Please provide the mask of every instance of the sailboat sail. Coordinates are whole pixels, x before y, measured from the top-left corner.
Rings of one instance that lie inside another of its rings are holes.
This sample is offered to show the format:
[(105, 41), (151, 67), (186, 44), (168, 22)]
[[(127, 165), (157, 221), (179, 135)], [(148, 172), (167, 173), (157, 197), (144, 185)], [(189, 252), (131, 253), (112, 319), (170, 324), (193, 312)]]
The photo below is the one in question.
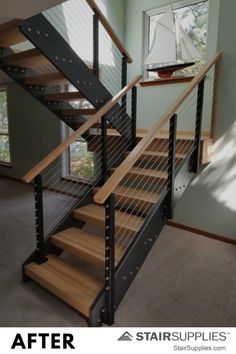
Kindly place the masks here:
[(197, 49), (188, 35), (183, 28), (178, 20), (176, 20), (176, 25), (177, 37), (179, 41), (181, 49), (181, 60), (186, 61), (199, 60), (203, 59), (203, 56), (202, 55)]
[(180, 61), (189, 62), (203, 59), (203, 57), (197, 49), (192, 41), (186, 32), (183, 28), (178, 19), (175, 20), (172, 8), (171, 8), (157, 21), (156, 28), (152, 45), (150, 52), (144, 62), (144, 65), (156, 65), (172, 63), (180, 63)]
[(172, 62), (176, 62), (177, 59), (176, 54), (176, 39), (175, 26), (173, 14), (172, 10), (170, 9), (158, 20), (156, 25), (156, 29), (153, 42), (150, 52), (144, 63), (144, 65), (158, 64)]

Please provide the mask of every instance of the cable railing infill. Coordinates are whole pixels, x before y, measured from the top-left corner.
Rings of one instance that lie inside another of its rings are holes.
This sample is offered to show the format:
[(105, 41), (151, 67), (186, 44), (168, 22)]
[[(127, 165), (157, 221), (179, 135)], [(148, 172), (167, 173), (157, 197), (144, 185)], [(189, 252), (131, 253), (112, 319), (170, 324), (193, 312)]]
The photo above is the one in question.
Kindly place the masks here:
[(114, 172), (112, 175), (103, 186), (96, 194), (94, 197), (95, 202), (100, 204), (104, 204), (107, 199), (114, 191), (119, 184), (138, 160), (143, 153), (153, 141), (158, 133), (170, 120), (180, 107), (193, 91), (201, 82), (212, 67), (218, 63), (221, 57), (221, 53), (217, 53), (213, 58), (204, 68), (190, 83), (184, 91), (179, 97), (171, 106), (168, 110), (154, 126), (153, 128), (148, 131), (144, 137), (136, 147), (132, 150), (128, 156)]

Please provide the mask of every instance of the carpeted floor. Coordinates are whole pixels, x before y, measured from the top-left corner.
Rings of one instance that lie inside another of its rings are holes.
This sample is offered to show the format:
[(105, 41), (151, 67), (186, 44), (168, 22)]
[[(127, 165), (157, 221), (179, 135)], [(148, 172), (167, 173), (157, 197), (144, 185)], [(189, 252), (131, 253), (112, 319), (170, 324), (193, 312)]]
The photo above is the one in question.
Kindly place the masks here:
[[(231, 245), (215, 241), (166, 226), (164, 230), (116, 313), (116, 326), (236, 326), (236, 247)], [(34, 208), (32, 188), (16, 181), (0, 178), (0, 236), (1, 240), (0, 249), (0, 326), (87, 326), (86, 322), (74, 310), (40, 287), (33, 282), (23, 283), (21, 279), (21, 265), (34, 248)]]

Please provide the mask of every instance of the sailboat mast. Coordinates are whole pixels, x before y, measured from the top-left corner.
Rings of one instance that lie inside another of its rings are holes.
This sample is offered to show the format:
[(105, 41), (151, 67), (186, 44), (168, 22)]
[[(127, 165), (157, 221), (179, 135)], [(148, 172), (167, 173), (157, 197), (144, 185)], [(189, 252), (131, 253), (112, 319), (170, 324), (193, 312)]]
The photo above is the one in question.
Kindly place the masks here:
[(170, 5), (172, 13), (174, 25), (175, 31), (175, 40), (176, 44), (175, 48), (176, 54), (176, 59), (178, 62), (179, 57), (178, 59), (178, 41), (177, 32), (176, 21), (174, 12), (173, 7), (173, 5), (171, 1)]

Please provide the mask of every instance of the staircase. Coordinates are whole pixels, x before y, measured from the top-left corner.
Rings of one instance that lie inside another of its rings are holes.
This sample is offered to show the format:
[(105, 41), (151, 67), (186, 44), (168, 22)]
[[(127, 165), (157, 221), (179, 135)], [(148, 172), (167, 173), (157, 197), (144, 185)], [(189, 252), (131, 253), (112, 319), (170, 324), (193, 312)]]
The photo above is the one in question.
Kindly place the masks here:
[[(209, 118), (205, 105), (211, 97), (210, 106), (214, 107), (215, 101), (217, 70), (220, 58), (218, 53), (193, 80), (180, 96), (152, 129), (145, 131), (136, 129), (137, 85), (141, 79), (140, 75), (127, 84), (127, 64), (133, 61), (93, 0), (86, 0), (83, 5), (88, 7), (93, 25), (93, 64), (86, 63), (42, 13), (24, 21), (16, 20), (0, 26), (0, 45), (1, 49), (0, 68), (71, 128), (75, 131), (22, 178), (24, 182), (34, 184), (36, 228), (36, 249), (23, 264), (23, 277), (24, 281), (33, 280), (81, 313), (92, 327), (104, 324), (113, 325), (115, 312), (158, 237), (167, 219), (173, 218), (174, 207), (202, 166), (210, 160), (206, 150), (213, 137), (213, 124), (207, 133), (202, 130), (203, 118)], [(89, 151), (94, 153), (96, 164), (94, 178), (88, 183), (77, 180), (68, 181), (61, 178), (61, 163), (65, 153), (80, 137), (87, 141)], [(113, 96), (100, 77), (100, 72), (98, 36), (100, 25), (109, 35), (121, 56), (122, 67), (118, 70), (121, 86)], [(11, 47), (27, 41), (30, 49), (16, 53)], [(76, 108), (72, 102), (88, 102), (88, 107)], [(182, 126), (186, 118), (192, 129), (183, 131)], [(47, 208), (47, 200), (55, 201), (55, 207)], [(71, 84), (73, 91), (67, 90)]]

